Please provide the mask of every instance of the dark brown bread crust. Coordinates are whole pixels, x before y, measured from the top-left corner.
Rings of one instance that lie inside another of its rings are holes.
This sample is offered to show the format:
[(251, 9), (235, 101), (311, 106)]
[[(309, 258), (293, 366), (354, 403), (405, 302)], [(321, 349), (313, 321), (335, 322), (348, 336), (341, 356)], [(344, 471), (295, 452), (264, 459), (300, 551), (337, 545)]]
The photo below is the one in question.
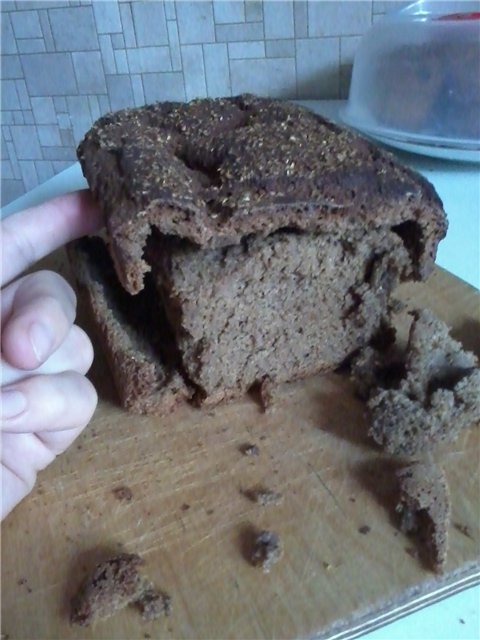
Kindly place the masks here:
[(303, 231), (348, 232), (353, 226), (371, 229), (388, 226), (395, 227), (411, 253), (411, 263), (402, 278), (424, 278), (431, 270), (438, 242), (446, 233), (446, 221), (441, 202), (432, 187), (426, 180), (398, 163), (393, 156), (364, 139), (300, 107), (270, 99), (244, 95), (233, 98), (196, 100), (188, 104), (161, 103), (106, 115), (95, 123), (78, 148), (78, 156), (90, 188), (106, 212), (112, 252), (119, 278), (128, 292), (136, 293), (142, 289), (144, 274), (151, 269), (142, 255), (153, 226), (165, 235), (181, 237), (206, 248), (237, 244), (250, 234), (267, 235), (286, 227)]
[(450, 521), (450, 497), (446, 478), (443, 470), (437, 465), (430, 463), (416, 463), (400, 470), (397, 474), (399, 486), (399, 501), (397, 505), (397, 511), (401, 516), (400, 527), (405, 533), (415, 535), (420, 545), (420, 553), (425, 563), (436, 572), (441, 572), (446, 561), (448, 546), (448, 529)]
[(116, 277), (110, 257), (102, 240), (90, 238), (72, 243), (67, 250), (81, 292), (88, 306), (108, 360), (122, 405), (131, 412), (161, 415), (171, 412), (178, 403), (191, 397), (194, 390), (188, 388), (176, 367), (176, 358), (171, 349), (173, 341), (161, 307), (147, 289), (133, 298), (122, 289)]

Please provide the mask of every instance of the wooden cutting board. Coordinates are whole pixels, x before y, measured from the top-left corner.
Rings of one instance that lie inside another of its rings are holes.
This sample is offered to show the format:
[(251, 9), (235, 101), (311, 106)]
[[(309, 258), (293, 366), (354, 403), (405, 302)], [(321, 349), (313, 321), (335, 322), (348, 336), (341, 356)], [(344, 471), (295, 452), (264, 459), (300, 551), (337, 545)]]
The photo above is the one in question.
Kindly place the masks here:
[[(480, 429), (472, 427), (454, 443), (434, 453), (447, 472), (453, 503), (449, 555), (445, 573), (441, 578), (423, 569), (409, 551), (413, 542), (397, 531), (392, 513), (392, 462), (368, 442), (362, 404), (355, 398), (349, 380), (338, 374), (319, 376), (281, 388), (274, 412), (265, 416), (250, 397), (209, 411), (185, 407), (163, 419), (128, 415), (117, 406), (106, 365), (98, 350), (92, 376), (102, 399), (92, 422), (70, 450), (40, 474), (35, 490), (4, 521), (2, 533), (2, 632), (12, 639), (106, 638), (298, 638), (353, 635), (477, 581), (480, 555), (480, 523), (479, 479)], [(145, 624), (135, 609), (127, 609), (111, 619), (86, 629), (69, 627), (69, 600), (84, 575), (99, 559), (122, 549), (143, 555), (149, 577), (172, 596), (173, 615)], [(404, 286), (400, 295), (411, 306), (429, 307), (445, 320), (468, 348), (480, 353), (479, 292), (438, 268), (426, 285)], [(284, 542), (284, 557), (267, 576), (246, 560), (250, 532), (264, 528), (276, 531)], [(249, 501), (242, 492), (259, 483), (285, 494), (280, 506), (261, 507)], [(130, 503), (117, 500), (111, 490), (126, 484), (134, 494)], [(259, 457), (247, 457), (238, 450), (246, 441), (259, 445)], [(62, 254), (57, 254), (52, 265), (64, 270)], [(408, 322), (404, 313), (400, 323), (405, 334)]]

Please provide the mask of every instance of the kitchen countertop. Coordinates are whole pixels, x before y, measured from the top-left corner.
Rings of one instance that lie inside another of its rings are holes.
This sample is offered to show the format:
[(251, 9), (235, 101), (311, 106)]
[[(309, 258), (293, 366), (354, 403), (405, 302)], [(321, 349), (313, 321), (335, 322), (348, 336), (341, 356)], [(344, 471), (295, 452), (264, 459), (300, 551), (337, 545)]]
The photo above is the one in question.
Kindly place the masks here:
[[(440, 245), (437, 257), (438, 264), (476, 288), (480, 288), (480, 170), (478, 165), (440, 160), (398, 151), (397, 154), (403, 162), (422, 174), (433, 183), (444, 204), (449, 220), (449, 229), (447, 237)], [(362, 636), (366, 640), (394, 640), (406, 638), (428, 640), (464, 640), (477, 639), (480, 635), (480, 585), (463, 591)], [(57, 195), (86, 187), (86, 183), (81, 173), (80, 167), (77, 163), (3, 208), (1, 214), (2, 218), (25, 208), (37, 204)], [(302, 101), (304, 105), (335, 120), (339, 119), (342, 101)]]

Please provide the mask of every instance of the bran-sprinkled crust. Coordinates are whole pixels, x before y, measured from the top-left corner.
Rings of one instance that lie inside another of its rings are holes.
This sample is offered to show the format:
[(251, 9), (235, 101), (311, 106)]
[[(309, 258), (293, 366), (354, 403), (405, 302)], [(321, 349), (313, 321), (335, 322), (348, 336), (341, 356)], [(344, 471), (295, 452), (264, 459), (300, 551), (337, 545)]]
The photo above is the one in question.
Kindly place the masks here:
[(120, 280), (130, 294), (142, 290), (144, 274), (151, 269), (144, 258), (144, 248), (153, 226), (163, 234), (183, 238), (201, 246), (216, 247), (237, 244), (250, 234), (268, 235), (284, 227), (307, 231), (338, 231), (360, 225), (365, 228), (396, 226), (413, 258), (403, 278), (424, 278), (431, 269), (439, 240), (445, 235), (446, 221), (439, 198), (426, 180), (398, 163), (393, 156), (364, 139), (302, 108), (275, 100), (245, 95), (232, 98), (196, 100), (190, 103), (161, 103), (106, 115), (98, 120), (79, 145), (78, 156), (90, 187), (106, 213), (112, 253)]

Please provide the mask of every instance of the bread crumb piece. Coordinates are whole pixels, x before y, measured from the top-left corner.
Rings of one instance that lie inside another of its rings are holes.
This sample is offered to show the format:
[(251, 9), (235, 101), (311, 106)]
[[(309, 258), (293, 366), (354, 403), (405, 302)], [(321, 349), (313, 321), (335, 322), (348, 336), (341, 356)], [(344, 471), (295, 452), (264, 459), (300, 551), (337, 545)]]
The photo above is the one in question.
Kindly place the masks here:
[(369, 346), (362, 350), (352, 364), (352, 371), (360, 396), (366, 399), (371, 416), (370, 436), (390, 454), (405, 456), (410, 456), (429, 451), (438, 443), (454, 441), (462, 431), (480, 419), (480, 397), (478, 390), (480, 383), (480, 371), (475, 354), (464, 350), (462, 345), (449, 335), (449, 328), (428, 309), (412, 311), (413, 319), (406, 348), (400, 355), (394, 346), (383, 351)]
[(17, 581), (17, 584), (20, 586), (25, 586), (28, 593), (32, 593), (32, 588), (28, 585), (27, 580), (24, 576)]
[(272, 566), (279, 561), (283, 554), (283, 549), (279, 537), (276, 533), (270, 531), (264, 530), (257, 535), (254, 542), (252, 557), (252, 564), (255, 566), (261, 567), (264, 573), (269, 573)]
[(283, 503), (283, 494), (263, 487), (257, 487), (250, 489), (246, 490), (244, 493), (250, 500), (262, 506), (277, 505)]
[(97, 565), (92, 575), (85, 580), (72, 602), (70, 622), (80, 626), (89, 626), (93, 621), (108, 618), (129, 605), (135, 605), (142, 613), (142, 617), (147, 620), (153, 619), (162, 613), (169, 615), (171, 608), (170, 598), (165, 594), (156, 591), (151, 582), (147, 581), (139, 572), (139, 567), (144, 564), (142, 558), (136, 554), (122, 553)]
[(113, 488), (113, 493), (114, 497), (120, 501), (130, 502), (133, 498), (133, 494), (131, 490), (128, 486), (121, 486), (114, 489)]
[(159, 618), (161, 615), (170, 616), (172, 611), (171, 598), (166, 594), (156, 591), (152, 584), (149, 588), (146, 588), (143, 594), (135, 604), (140, 611), (143, 619), (146, 621), (150, 621)]
[(396, 509), (400, 516), (400, 529), (405, 533), (415, 535), (418, 541), (418, 551), (423, 562), (437, 572), (442, 572), (447, 557), (448, 539), (448, 531), (450, 516), (450, 503), (448, 487), (445, 475), (441, 468), (432, 463), (415, 463), (400, 470), (397, 474), (400, 496)]
[(269, 413), (273, 411), (275, 407), (275, 404), (278, 399), (278, 394), (279, 388), (277, 383), (267, 376), (261, 381), (259, 389), (261, 402), (264, 413)]
[(362, 526), (358, 528), (358, 532), (361, 534), (365, 535), (369, 533), (371, 530), (371, 528), (367, 525), (362, 525)]
[(246, 443), (240, 447), (240, 451), (246, 456), (258, 456), (260, 455), (260, 451), (257, 445), (249, 443)]

